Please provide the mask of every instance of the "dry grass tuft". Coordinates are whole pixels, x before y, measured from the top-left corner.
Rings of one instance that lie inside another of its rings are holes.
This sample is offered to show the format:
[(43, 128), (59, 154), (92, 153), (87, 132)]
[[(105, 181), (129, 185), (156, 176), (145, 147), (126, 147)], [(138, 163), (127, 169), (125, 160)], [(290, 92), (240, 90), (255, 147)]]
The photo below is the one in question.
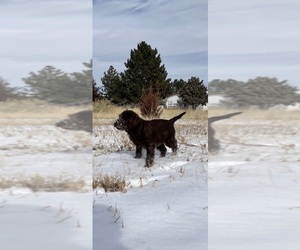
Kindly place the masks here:
[(37, 175), (27, 176), (21, 175), (10, 179), (6, 179), (0, 176), (0, 188), (5, 189), (13, 187), (23, 187), (31, 189), (34, 192), (42, 191), (47, 192), (59, 192), (64, 191), (83, 192), (87, 191), (86, 183), (83, 178), (77, 178), (70, 176), (63, 175), (57, 176), (43, 176), (36, 174)]
[(138, 113), (139, 111), (140, 110), (136, 107), (126, 106), (118, 106), (113, 104), (109, 101), (105, 100), (99, 100), (94, 102), (93, 103), (93, 118), (94, 124), (98, 124), (101, 123), (101, 120), (106, 119), (117, 119), (118, 115), (125, 110), (130, 109)]
[(116, 106), (109, 101), (107, 100), (99, 100), (94, 102), (93, 103), (93, 112), (94, 114), (101, 113), (113, 113), (117, 112), (118, 106)]
[(91, 108), (91, 105), (71, 106), (67, 106), (49, 103), (45, 101), (33, 99), (29, 99), (25, 100), (14, 100), (3, 102), (1, 102), (0, 109), (0, 124), (9, 124), (11, 125), (28, 123), (31, 124), (51, 124), (55, 121), (66, 118), (68, 114), (74, 113)]
[(106, 193), (107, 192), (125, 192), (127, 188), (128, 185), (126, 184), (125, 177), (120, 175), (120, 174), (117, 173), (113, 175), (103, 174), (101, 174), (97, 177), (93, 179), (93, 189), (99, 188), (99, 187), (104, 189)]
[(140, 106), (141, 115), (146, 118), (148, 119), (159, 118), (159, 116), (157, 111), (159, 103), (159, 98), (158, 94), (153, 92), (152, 88), (150, 87), (149, 91), (142, 97), (141, 105)]
[[(233, 119), (238, 120), (246, 120), (250, 121), (255, 120), (282, 120), (286, 121), (291, 120), (299, 120), (300, 118), (300, 110), (273, 110), (253, 109), (241, 109), (243, 110), (238, 110), (244, 112)], [(209, 117), (217, 116), (227, 114), (234, 112), (238, 112), (237, 111), (237, 110), (228, 109), (210, 109), (209, 112)]]
[[(111, 124), (117, 119), (119, 114), (128, 109), (132, 110), (142, 117), (139, 107), (123, 106), (118, 106), (114, 105), (107, 101), (101, 101), (97, 101), (93, 103), (93, 124), (97, 126), (98, 125), (106, 125)], [(187, 112), (181, 120), (193, 120), (197, 121), (199, 120), (203, 121), (207, 120), (208, 114), (208, 110), (198, 110), (188, 109), (184, 110), (180, 109), (168, 109), (164, 108), (160, 118), (163, 119), (170, 119), (175, 116), (185, 111)]]

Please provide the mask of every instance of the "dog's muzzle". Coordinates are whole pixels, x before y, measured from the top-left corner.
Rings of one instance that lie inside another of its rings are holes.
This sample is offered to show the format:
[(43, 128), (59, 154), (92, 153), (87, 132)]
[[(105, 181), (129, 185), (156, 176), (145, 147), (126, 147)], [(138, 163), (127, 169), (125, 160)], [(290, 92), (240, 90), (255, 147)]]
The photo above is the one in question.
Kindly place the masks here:
[(119, 130), (126, 130), (127, 128), (127, 126), (124, 120), (123, 119), (119, 119), (115, 121), (117, 122), (114, 123), (114, 127), (118, 129)]

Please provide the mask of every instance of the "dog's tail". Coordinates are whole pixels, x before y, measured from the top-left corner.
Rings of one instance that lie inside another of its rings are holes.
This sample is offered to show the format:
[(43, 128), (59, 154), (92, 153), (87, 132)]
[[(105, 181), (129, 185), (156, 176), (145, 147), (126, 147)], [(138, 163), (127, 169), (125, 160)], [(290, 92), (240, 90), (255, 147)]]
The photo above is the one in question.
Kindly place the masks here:
[(212, 123), (219, 120), (231, 118), (230, 117), (243, 113), (241, 112), (234, 112), (236, 113), (232, 113), (220, 116), (216, 116), (209, 118), (208, 117), (208, 122), (211, 123)]
[(174, 117), (169, 120), (170, 121), (173, 123), (174, 123), (183, 116), (186, 112), (184, 112), (179, 115)]

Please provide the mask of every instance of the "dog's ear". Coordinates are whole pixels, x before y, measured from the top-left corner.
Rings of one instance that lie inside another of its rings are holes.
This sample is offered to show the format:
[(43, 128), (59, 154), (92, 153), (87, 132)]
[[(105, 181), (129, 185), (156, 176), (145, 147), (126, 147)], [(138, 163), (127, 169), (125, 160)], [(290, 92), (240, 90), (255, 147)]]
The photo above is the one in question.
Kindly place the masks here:
[(130, 110), (126, 111), (125, 110), (122, 114), (122, 119), (125, 121), (127, 126), (129, 130), (131, 129), (135, 129), (136, 127), (140, 125), (141, 119), (136, 113)]

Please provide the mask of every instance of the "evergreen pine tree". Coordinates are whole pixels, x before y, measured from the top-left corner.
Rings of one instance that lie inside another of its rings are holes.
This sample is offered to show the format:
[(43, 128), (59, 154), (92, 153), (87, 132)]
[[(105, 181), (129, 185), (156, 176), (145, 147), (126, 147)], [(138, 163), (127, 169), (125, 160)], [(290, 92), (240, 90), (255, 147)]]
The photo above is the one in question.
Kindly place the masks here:
[(9, 86), (9, 83), (7, 81), (0, 77), (0, 102), (12, 99), (15, 99), (19, 97), (19, 96), (16, 92), (17, 89)]
[[(234, 81), (239, 84), (231, 85), (229, 88), (228, 81), (224, 81), (223, 85), (228, 85), (225, 91), (225, 95), (228, 99), (222, 101), (222, 105), (233, 108), (237, 107), (242, 108), (246, 107), (253, 106), (261, 108), (269, 108), (276, 105), (290, 105), (295, 103), (300, 102), (300, 95), (296, 92), (298, 88), (288, 85), (287, 80), (280, 81), (276, 78), (262, 77), (258, 77), (254, 79), (249, 79), (246, 83)], [(234, 80), (229, 80), (232, 82)]]
[(71, 74), (64, 73), (64, 72), (52, 66), (46, 66), (41, 70), (36, 73), (32, 72), (29, 73), (29, 77), (22, 79), (29, 88), (28, 91), (32, 97), (48, 101), (53, 103), (68, 104), (78, 104), (84, 102), (90, 102), (92, 98), (92, 81), (91, 66), (89, 63), (83, 64), (90, 69), (82, 72), (75, 72)]
[(185, 85), (183, 85), (179, 92), (181, 98), (184, 105), (186, 106), (190, 106), (194, 109), (201, 104), (202, 105), (206, 105), (208, 101), (208, 97), (207, 88), (203, 83), (203, 80), (201, 80), (197, 77), (191, 77)]
[(94, 102), (101, 99), (102, 97), (100, 91), (100, 87), (98, 87), (95, 80), (93, 80), (92, 85), (92, 101)]
[(125, 63), (126, 69), (122, 75), (121, 73), (122, 83), (124, 87), (125, 85), (128, 95), (129, 101), (133, 103), (140, 103), (143, 91), (147, 91), (151, 86), (154, 92), (158, 94), (160, 98), (164, 98), (171, 93), (170, 79), (167, 78), (168, 73), (167, 72), (164, 65), (161, 65), (162, 61), (160, 56), (156, 48), (152, 49), (152, 47), (143, 41), (137, 45), (137, 49), (131, 50), (130, 57)]
[(102, 84), (103, 86), (101, 89), (101, 95), (115, 104), (125, 104), (129, 103), (127, 87), (126, 86), (121, 80), (121, 76), (116, 70), (113, 66), (110, 66), (106, 73), (104, 71), (104, 75), (101, 79)]
[(172, 94), (178, 94), (180, 90), (183, 86), (187, 84), (186, 81), (185, 81), (182, 79), (176, 79), (172, 82), (171, 83)]

